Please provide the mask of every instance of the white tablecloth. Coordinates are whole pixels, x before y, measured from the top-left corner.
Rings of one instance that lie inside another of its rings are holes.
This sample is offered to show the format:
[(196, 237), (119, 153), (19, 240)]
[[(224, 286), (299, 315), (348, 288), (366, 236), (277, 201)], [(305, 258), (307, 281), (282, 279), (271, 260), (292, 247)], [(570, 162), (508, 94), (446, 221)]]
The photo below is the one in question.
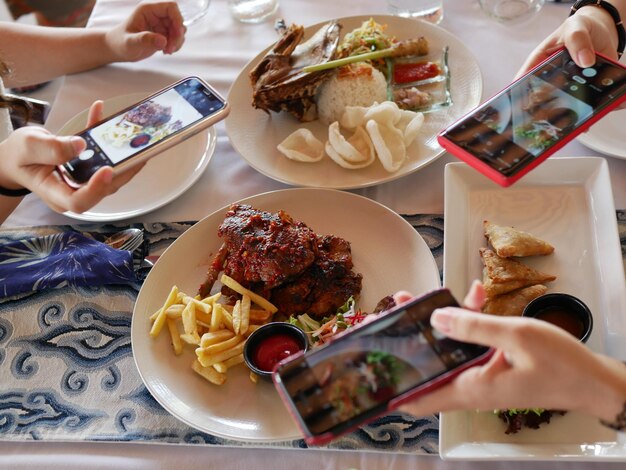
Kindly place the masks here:
[[(0, 443), (0, 468), (179, 468), (272, 468), (276, 469), (309, 468), (409, 468), (459, 470), (498, 469), (570, 469), (623, 468), (623, 464), (492, 462), (488, 463), (444, 462), (435, 457), (310, 450), (237, 449), (145, 444), (83, 443)], [(119, 64), (67, 77), (59, 92), (47, 125), (50, 130), (56, 131), (70, 118), (91, 104), (94, 99), (104, 99), (128, 93), (154, 91), (185, 75), (199, 75), (207, 79), (225, 95), (240, 69), (262, 49), (276, 39), (272, 20), (258, 25), (239, 24), (228, 15), (225, 0), (213, 0), (208, 15), (189, 29), (184, 47), (174, 56), (159, 55), (136, 64)], [(482, 14), (476, 1), (449, 1), (445, 3), (445, 17), (441, 26), (460, 38), (476, 56), (484, 76), (484, 97), (492, 95), (508, 83), (532, 48), (567, 16), (567, 6), (549, 3), (532, 22), (517, 26), (497, 24)], [(231, 148), (222, 122), (218, 127), (217, 150), (207, 170), (196, 184), (177, 200), (135, 221), (196, 220), (237, 199), (286, 186), (257, 173)], [(422, 170), (393, 182), (355, 192), (376, 200), (401, 213), (443, 213), (443, 167), (454, 158), (445, 156)], [(334, 0), (282, 0), (278, 14), (288, 22), (310, 24), (337, 16), (362, 15), (386, 12), (386, 4), (382, 1), (341, 2)], [(73, 223), (77, 221), (51, 211), (34, 196), (28, 196), (3, 227)], [(116, 24), (137, 1), (131, 0), (99, 0), (90, 23), (94, 28)], [(626, 208), (626, 160), (607, 158), (611, 172), (616, 208)], [(559, 152), (560, 156), (599, 155), (574, 141)]]

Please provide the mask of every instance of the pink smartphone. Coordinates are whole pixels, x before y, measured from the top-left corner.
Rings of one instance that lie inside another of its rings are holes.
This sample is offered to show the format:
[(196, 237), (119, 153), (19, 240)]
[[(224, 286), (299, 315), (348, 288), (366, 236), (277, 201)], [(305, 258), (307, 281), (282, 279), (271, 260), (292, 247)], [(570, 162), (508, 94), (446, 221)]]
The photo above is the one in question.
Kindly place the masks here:
[(496, 95), (440, 133), (438, 139), (441, 146), (505, 188), (511, 185), (626, 99), (626, 67), (597, 53), (595, 66), (583, 69), (575, 64), (567, 50), (561, 49)]
[(149, 96), (143, 100), (115, 114), (77, 134), (87, 142), (87, 148), (74, 159), (56, 168), (68, 185), (77, 188), (84, 184), (102, 166), (111, 166), (117, 174), (148, 159), (209, 127), (227, 116), (229, 111), (228, 103), (205, 81), (197, 77), (187, 77)]
[(324, 444), (396, 408), (403, 403), (430, 392), (448, 382), (465, 369), (486, 362), (493, 352), (487, 347), (455, 341), (444, 336), (430, 326), (430, 316), (436, 308), (458, 305), (448, 289), (439, 289), (391, 309), (374, 320), (347, 332), (331, 342), (318, 348), (292, 356), (278, 364), (272, 376), (280, 396), (302, 432), (307, 443), (313, 445)]

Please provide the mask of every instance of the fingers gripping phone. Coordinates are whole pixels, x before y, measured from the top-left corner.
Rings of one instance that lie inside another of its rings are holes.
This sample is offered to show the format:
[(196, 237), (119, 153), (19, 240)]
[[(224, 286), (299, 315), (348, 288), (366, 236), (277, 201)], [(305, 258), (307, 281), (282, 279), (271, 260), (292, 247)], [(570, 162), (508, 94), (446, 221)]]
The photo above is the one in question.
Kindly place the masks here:
[(438, 140), (441, 146), (502, 186), (509, 186), (531, 170), (626, 99), (626, 67), (596, 53), (596, 62), (592, 67), (582, 68), (576, 65), (567, 51), (563, 49), (554, 54), (515, 82), (440, 133)]
[(76, 188), (87, 182), (98, 169), (104, 166), (111, 166), (118, 173), (142, 162), (211, 126), (228, 115), (229, 107), (227, 103), (208, 83), (197, 77), (187, 77), (157, 92), (141, 101), (86, 129), (79, 134), (87, 143), (86, 149), (76, 158), (57, 168), (68, 185)]
[(396, 307), (372, 321), (344, 334), (331, 342), (307, 353), (290, 357), (278, 365), (273, 374), (273, 379), (281, 397), (304, 435), (306, 443), (317, 445), (326, 443), (399, 406), (448, 382), (462, 371), (472, 366), (486, 362), (492, 353), (488, 347), (459, 342), (445, 337), (430, 326), (430, 316), (436, 308), (458, 305), (448, 289), (440, 289)]

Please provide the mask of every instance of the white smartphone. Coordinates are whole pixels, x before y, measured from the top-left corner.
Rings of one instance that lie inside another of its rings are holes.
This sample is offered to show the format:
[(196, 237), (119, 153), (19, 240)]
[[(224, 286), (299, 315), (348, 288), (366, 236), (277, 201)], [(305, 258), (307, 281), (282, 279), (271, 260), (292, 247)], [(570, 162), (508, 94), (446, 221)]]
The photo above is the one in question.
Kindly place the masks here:
[(117, 174), (148, 159), (211, 126), (228, 115), (229, 105), (208, 83), (197, 77), (187, 77), (153, 94), (77, 134), (86, 141), (87, 147), (79, 156), (56, 168), (69, 186), (77, 188), (86, 183), (97, 170), (104, 166), (111, 166)]

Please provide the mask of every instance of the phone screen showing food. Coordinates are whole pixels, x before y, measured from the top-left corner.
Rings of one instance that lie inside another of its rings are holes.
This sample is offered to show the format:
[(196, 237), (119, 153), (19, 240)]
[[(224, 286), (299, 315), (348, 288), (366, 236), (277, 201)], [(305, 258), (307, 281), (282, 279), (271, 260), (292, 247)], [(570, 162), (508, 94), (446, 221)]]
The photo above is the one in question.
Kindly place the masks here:
[(538, 158), (572, 131), (585, 123), (626, 93), (626, 69), (597, 55), (594, 67), (579, 68), (564, 49), (548, 61), (521, 79), (444, 132), (443, 136), (507, 177), (514, 175)]
[(434, 309), (445, 306), (458, 305), (447, 289), (443, 289), (411, 302), (337, 339), (279, 367), (275, 377), (277, 385), (303, 429), (307, 430), (313, 436), (329, 433), (335, 436), (386, 410), (389, 401), (430, 381), (482, 355), (488, 349), (481, 346), (463, 343), (447, 338), (431, 327), (430, 318)]
[(64, 166), (77, 182), (85, 182), (101, 166), (116, 166), (166, 138), (172, 137), (205, 118), (224, 108), (225, 103), (197, 79), (191, 78), (178, 84), (95, 126), (78, 135), (85, 139), (87, 147), (77, 158), (70, 161)]

